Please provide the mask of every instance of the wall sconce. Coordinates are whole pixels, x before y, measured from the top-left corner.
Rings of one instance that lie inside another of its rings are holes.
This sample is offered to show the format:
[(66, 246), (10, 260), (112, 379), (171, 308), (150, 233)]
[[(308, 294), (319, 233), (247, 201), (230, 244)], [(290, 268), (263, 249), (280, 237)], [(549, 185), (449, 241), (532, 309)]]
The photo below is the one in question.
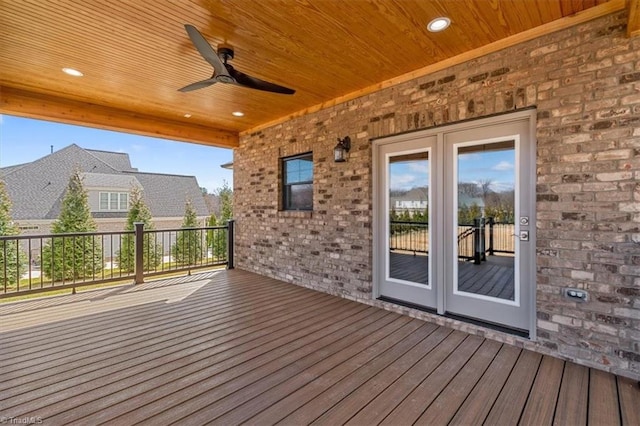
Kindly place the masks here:
[(341, 162), (346, 162), (347, 154), (350, 150), (351, 146), (351, 141), (349, 136), (345, 136), (343, 139), (337, 138), (338, 142), (334, 149), (334, 160), (336, 163)]

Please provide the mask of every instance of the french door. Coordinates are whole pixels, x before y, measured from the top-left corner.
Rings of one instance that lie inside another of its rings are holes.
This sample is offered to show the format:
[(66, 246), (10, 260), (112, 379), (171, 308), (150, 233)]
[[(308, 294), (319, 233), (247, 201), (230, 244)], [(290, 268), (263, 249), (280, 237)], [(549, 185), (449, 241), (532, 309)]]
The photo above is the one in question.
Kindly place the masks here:
[(433, 230), (429, 228), (437, 215), (431, 204), (434, 198), (433, 174), (436, 167), (436, 136), (429, 136), (424, 138), (379, 145), (378, 166), (381, 171), (379, 188), (382, 192), (379, 211), (384, 219), (377, 221), (376, 230), (380, 236), (377, 248), (377, 257), (380, 275), (380, 294), (388, 298), (424, 307), (436, 307), (436, 296), (434, 271)]
[(507, 327), (531, 334), (534, 330), (535, 256), (535, 167), (534, 110), (516, 113), (378, 140), (374, 141), (374, 277), (377, 297), (433, 310), (440, 314), (453, 315)]

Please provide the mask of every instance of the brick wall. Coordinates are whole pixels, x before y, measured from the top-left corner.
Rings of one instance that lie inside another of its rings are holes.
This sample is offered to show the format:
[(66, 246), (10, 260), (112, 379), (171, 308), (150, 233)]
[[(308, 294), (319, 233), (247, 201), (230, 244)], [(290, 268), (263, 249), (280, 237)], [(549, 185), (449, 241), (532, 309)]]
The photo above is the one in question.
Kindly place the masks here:
[[(625, 38), (625, 13), (601, 18), (429, 75), (301, 117), (242, 138), (234, 160), (234, 181), (237, 230), (236, 258), (238, 267), (301, 285), (391, 309), (478, 334), (640, 379), (640, 38)], [(538, 341), (533, 342), (457, 321), (372, 300), (372, 153), (370, 139), (535, 105), (537, 109), (537, 295)], [(314, 212), (279, 212), (279, 157), (313, 150), (314, 160)], [(351, 136), (353, 145), (348, 163), (337, 164), (332, 161), (332, 150), (337, 137)], [(561, 298), (561, 287), (587, 288), (591, 299), (581, 305)]]

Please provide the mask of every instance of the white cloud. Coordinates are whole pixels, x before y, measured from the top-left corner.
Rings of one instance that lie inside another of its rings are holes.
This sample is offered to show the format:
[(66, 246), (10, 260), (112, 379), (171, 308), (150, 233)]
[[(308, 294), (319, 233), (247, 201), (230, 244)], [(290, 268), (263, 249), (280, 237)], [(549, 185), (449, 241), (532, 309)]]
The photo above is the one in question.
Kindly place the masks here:
[(505, 171), (514, 169), (514, 165), (511, 163), (507, 161), (502, 161), (493, 167), (492, 166), (492, 170), (501, 171)]
[(391, 179), (390, 186), (392, 190), (406, 190), (410, 189), (416, 185), (413, 184), (417, 181), (417, 176), (412, 174), (392, 174)]
[(501, 192), (510, 191), (514, 189), (514, 184), (513, 182), (509, 182), (495, 181), (497, 182), (492, 182), (490, 186), (491, 190), (492, 190), (499, 193)]
[(408, 163), (408, 168), (412, 171), (419, 173), (426, 174), (424, 175), (428, 174), (429, 169), (429, 165), (427, 161), (422, 161), (418, 162), (412, 162)]

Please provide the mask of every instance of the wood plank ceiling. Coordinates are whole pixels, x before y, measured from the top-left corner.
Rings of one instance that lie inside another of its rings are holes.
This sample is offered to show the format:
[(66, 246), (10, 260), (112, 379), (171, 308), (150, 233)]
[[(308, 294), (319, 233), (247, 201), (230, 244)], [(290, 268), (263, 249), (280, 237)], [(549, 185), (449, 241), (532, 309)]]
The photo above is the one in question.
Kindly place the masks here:
[[(238, 135), (338, 101), (349, 99), (430, 70), (440, 64), (500, 47), (502, 43), (521, 40), (624, 8), (626, 0), (350, 0), (167, 0), (150, 2), (121, 0), (0, 0), (0, 112), (226, 147), (237, 147)], [(295, 95), (279, 95), (221, 83), (185, 94), (176, 89), (211, 76), (211, 66), (202, 59), (185, 32), (184, 23), (195, 25), (214, 48), (222, 43), (235, 47), (234, 67), (243, 72), (296, 90)], [(449, 16), (452, 26), (442, 33), (429, 33), (425, 25), (437, 16)], [(81, 78), (67, 76), (60, 69), (70, 66), (85, 73)], [(630, 0), (630, 12), (638, 14), (638, 0)], [(639, 17), (628, 28), (637, 32)], [(245, 117), (233, 117), (233, 111), (243, 111)]]

